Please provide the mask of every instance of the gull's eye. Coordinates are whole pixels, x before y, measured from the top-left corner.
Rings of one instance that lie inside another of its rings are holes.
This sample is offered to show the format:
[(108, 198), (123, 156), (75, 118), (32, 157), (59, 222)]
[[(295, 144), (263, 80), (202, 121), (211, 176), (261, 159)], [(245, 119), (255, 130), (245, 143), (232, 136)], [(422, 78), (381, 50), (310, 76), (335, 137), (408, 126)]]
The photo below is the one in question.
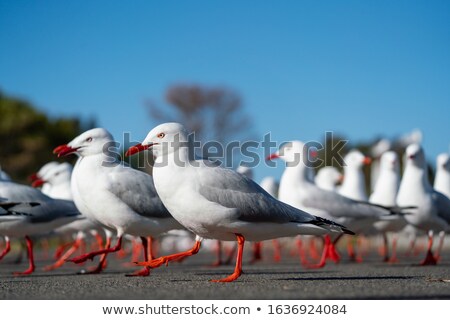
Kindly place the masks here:
[(85, 141), (87, 142), (91, 142), (93, 140), (92, 137), (88, 137)]
[(160, 133), (156, 136), (161, 139), (165, 137), (165, 134), (161, 132), (162, 133)]

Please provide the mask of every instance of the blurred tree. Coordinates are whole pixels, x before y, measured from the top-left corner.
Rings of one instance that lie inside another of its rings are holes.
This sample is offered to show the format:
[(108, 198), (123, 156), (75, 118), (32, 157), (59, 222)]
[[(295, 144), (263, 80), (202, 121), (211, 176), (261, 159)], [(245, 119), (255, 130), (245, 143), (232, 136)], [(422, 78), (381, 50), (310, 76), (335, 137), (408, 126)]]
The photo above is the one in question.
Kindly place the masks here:
[(0, 164), (5, 171), (15, 180), (26, 182), (27, 176), (32, 173), (37, 171), (41, 166), (47, 162), (57, 160), (52, 153), (53, 148), (61, 144), (66, 143), (82, 132), (93, 127), (95, 123), (91, 121), (84, 123), (79, 119), (75, 118), (60, 118), (52, 119), (36, 108), (26, 101), (8, 96), (0, 92)]
[(222, 143), (226, 143), (234, 139), (244, 139), (249, 137), (251, 128), (251, 122), (249, 117), (244, 112), (240, 96), (233, 90), (223, 87), (209, 87), (193, 84), (178, 84), (168, 88), (165, 96), (168, 106), (162, 107), (157, 106), (149, 100), (146, 104), (153, 119), (159, 122), (177, 121), (181, 123), (191, 132), (195, 132), (197, 138), (203, 141), (209, 141), (214, 140)]
[[(225, 87), (210, 87), (194, 84), (177, 84), (168, 88), (165, 95), (166, 105), (160, 106), (149, 100), (145, 103), (151, 118), (156, 122), (178, 122), (183, 124), (189, 132), (195, 132), (196, 139), (204, 143), (210, 141), (216, 141), (224, 145), (233, 140), (242, 141), (252, 138), (252, 125), (249, 117), (245, 114), (241, 97), (234, 91)], [(130, 159), (135, 166), (137, 160), (141, 164), (149, 159)], [(231, 165), (235, 165), (239, 157), (233, 157)], [(239, 150), (234, 149), (235, 156)]]

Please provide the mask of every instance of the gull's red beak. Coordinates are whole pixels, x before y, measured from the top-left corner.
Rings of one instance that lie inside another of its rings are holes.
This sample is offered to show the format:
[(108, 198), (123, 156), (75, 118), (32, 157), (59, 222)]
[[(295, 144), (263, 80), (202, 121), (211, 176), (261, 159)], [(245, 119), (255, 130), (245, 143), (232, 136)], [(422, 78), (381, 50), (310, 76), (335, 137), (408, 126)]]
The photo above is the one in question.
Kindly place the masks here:
[(280, 158), (278, 157), (280, 156), (276, 153), (272, 153), (274, 154), (269, 154), (271, 155), (267, 156), (266, 160), (271, 160)]
[(363, 161), (363, 164), (366, 165), (370, 165), (372, 161), (372, 160), (371, 158), (366, 156)]
[(38, 178), (34, 180), (32, 184), (32, 187), (36, 188), (41, 186), (46, 182), (42, 179)]
[(344, 180), (344, 175), (340, 175), (337, 181), (338, 184), (342, 184)]
[(318, 155), (318, 151), (316, 150), (311, 150), (310, 149), (309, 154), (312, 159), (316, 159)]
[(152, 144), (147, 145), (143, 145), (140, 143), (136, 145), (131, 147), (126, 151), (125, 156), (127, 156), (127, 157), (135, 154), (148, 149), (152, 146), (154, 145)]
[(38, 179), (40, 178), (38, 177), (37, 173), (35, 173), (31, 174), (28, 178), (31, 182), (33, 182)]
[(79, 149), (77, 148), (73, 148), (67, 145), (61, 145), (57, 147), (53, 150), (54, 155), (55, 154), (57, 154), (58, 157), (60, 157), (68, 155), (73, 153), (77, 151)]

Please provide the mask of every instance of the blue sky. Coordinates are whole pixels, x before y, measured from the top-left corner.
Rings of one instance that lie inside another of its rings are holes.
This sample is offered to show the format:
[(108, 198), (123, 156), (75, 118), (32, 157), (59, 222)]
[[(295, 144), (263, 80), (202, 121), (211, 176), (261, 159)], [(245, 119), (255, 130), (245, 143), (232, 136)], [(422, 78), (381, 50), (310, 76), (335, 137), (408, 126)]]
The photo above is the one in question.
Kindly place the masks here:
[[(380, 136), (392, 137), (419, 127), (424, 132), (424, 146), (430, 159), (450, 147), (450, 1), (265, 1), (96, 1), (17, 1), (0, 0), (0, 88), (7, 93), (24, 97), (52, 115), (76, 115), (86, 118), (93, 117), (117, 137), (124, 131), (131, 131), (133, 139), (142, 139), (155, 124), (148, 117), (142, 102), (147, 98), (162, 100), (165, 89), (171, 84), (183, 82), (211, 85), (225, 85), (235, 89), (243, 96), (247, 113), (254, 117), (255, 131), (261, 135), (270, 131), (276, 140), (317, 140), (330, 130), (346, 135), (354, 143)], [(279, 177), (280, 170), (261, 167), (256, 170), (257, 181), (269, 173)]]

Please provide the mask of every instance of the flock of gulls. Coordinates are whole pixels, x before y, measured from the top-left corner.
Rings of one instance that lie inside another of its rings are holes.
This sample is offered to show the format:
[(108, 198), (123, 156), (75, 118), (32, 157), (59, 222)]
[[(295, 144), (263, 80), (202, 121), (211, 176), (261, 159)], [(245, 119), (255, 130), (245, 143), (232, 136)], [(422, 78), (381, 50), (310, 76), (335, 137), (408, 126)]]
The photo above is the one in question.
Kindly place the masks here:
[[(280, 259), (280, 243), (275, 239), (291, 237), (298, 247), (302, 263), (309, 268), (321, 268), (330, 260), (338, 263), (342, 257), (335, 245), (343, 238), (347, 240), (350, 259), (359, 260), (356, 237), (382, 235), (387, 248), (392, 239), (392, 254), (386, 249), (384, 258), (387, 262), (396, 262), (395, 250), (399, 236), (408, 236), (412, 246), (417, 236), (424, 235), (428, 237), (428, 246), (421, 265), (438, 264), (446, 232), (450, 230), (450, 158), (446, 152), (437, 158), (434, 186), (430, 183), (424, 150), (419, 143), (413, 141), (405, 148), (403, 173), (400, 175), (400, 160), (386, 140), (381, 140), (372, 159), (355, 150), (350, 151), (344, 158), (345, 165), (343, 174), (333, 167), (325, 167), (316, 172), (304, 161), (297, 161), (311, 156), (302, 141), (293, 141), (284, 144), (265, 160), (286, 162), (286, 167), (279, 183), (272, 177), (267, 177), (259, 184), (252, 180), (252, 168), (240, 167), (236, 170), (226, 169), (204, 159), (190, 157), (188, 134), (183, 126), (177, 123), (164, 123), (152, 129), (141, 143), (128, 149), (126, 157), (150, 149), (155, 160), (152, 175), (134, 169), (119, 159), (117, 153), (103, 146), (114, 142), (113, 137), (107, 130), (100, 128), (88, 130), (66, 144), (55, 148), (54, 152), (59, 158), (75, 154), (78, 158), (74, 167), (67, 163), (49, 162), (32, 176), (32, 187), (13, 182), (5, 172), (0, 171), (0, 237), (4, 238), (0, 260), (11, 250), (10, 239), (26, 238), (29, 268), (14, 275), (28, 275), (34, 272), (33, 242), (48, 239), (71, 237), (71, 243), (59, 246), (54, 263), (45, 267), (49, 272), (67, 263), (80, 264), (99, 256), (98, 265), (85, 273), (99, 273), (106, 268), (108, 253), (124, 253), (127, 241), (133, 242), (134, 265), (141, 267), (128, 276), (149, 276), (152, 269), (195, 255), (203, 243), (217, 250), (218, 259), (215, 265), (227, 262), (222, 260), (222, 241), (232, 241), (237, 244), (228, 247), (228, 262), (236, 256), (236, 264), (233, 274), (213, 282), (230, 282), (238, 279), (242, 272), (244, 242), (252, 241), (253, 261), (261, 258), (261, 241), (273, 239), (276, 260)], [(315, 263), (308, 262), (304, 247), (305, 239), (311, 241), (323, 241), (322, 252)], [(155, 238), (160, 245), (172, 241), (170, 248), (178, 248), (179, 252), (154, 258)], [(367, 197), (363, 166), (371, 163), (374, 191)], [(439, 235), (439, 243), (433, 246), (434, 235)], [(138, 261), (141, 247), (144, 254), (143, 261)], [(187, 238), (189, 247), (182, 245)], [(91, 244), (86, 252), (86, 242)]]

